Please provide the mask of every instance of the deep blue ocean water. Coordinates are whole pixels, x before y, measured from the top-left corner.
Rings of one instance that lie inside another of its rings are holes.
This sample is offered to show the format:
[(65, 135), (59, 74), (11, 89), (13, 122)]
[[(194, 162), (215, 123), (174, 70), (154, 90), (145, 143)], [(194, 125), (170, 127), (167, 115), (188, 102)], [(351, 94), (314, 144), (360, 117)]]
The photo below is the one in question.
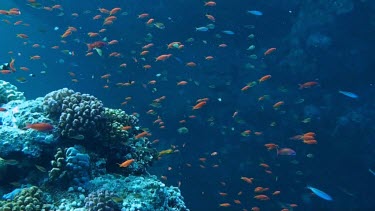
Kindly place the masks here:
[[(0, 9), (20, 8), (20, 16), (1, 16), (0, 31), (0, 62), (9, 62), (11, 58), (16, 58), (16, 67), (26, 66), (30, 71), (17, 70), (16, 73), (0, 75), (0, 79), (13, 83), (30, 99), (43, 96), (51, 91), (66, 87), (84, 93), (88, 93), (102, 100), (106, 107), (121, 108), (128, 113), (136, 112), (140, 114), (141, 125), (152, 130), (152, 138), (161, 140), (154, 146), (159, 150), (167, 149), (174, 144), (180, 152), (164, 157), (148, 170), (151, 174), (167, 176), (166, 184), (176, 186), (181, 182), (180, 189), (190, 210), (251, 210), (255, 205), (264, 210), (280, 210), (293, 203), (299, 206), (293, 210), (370, 210), (374, 208), (375, 176), (369, 169), (375, 171), (374, 80), (375, 6), (373, 2), (341, 1), (342, 5), (338, 5), (331, 1), (279, 1), (275, 0), (253, 1), (216, 1), (217, 5), (213, 7), (204, 6), (204, 1), (171, 1), (139, 0), (117, 1), (84, 0), (76, 1), (36, 1), (42, 5), (31, 7), (25, 0), (1, 1)], [(100, 14), (98, 8), (111, 9), (118, 6), (122, 10), (115, 14), (117, 18), (112, 25), (103, 26), (103, 19), (93, 20), (94, 16)], [(115, 39), (120, 43), (103, 47), (103, 57), (95, 53), (86, 57), (87, 43), (105, 40), (109, 41)], [(282, 148), (287, 147), (296, 150), (296, 156), (278, 156), (276, 150), (268, 151), (263, 145), (268, 143), (276, 143)], [(315, 131), (317, 144), (304, 144), (289, 137)], [(258, 186), (269, 188), (266, 193), (270, 198), (269, 202), (254, 200), (254, 188)], [(320, 189), (332, 196), (333, 201), (327, 201), (311, 194), (306, 185)], [(167, 96), (160, 109), (149, 106), (153, 100), (162, 96)], [(201, 109), (191, 110), (199, 98), (210, 98)], [(164, 30), (144, 23), (150, 18), (165, 25)], [(139, 56), (143, 45), (154, 43), (147, 56)], [(65, 39), (60, 37), (70, 25), (78, 29)], [(172, 42), (182, 42), (184, 49), (168, 49), (167, 45)], [(171, 53), (172, 57), (162, 62), (154, 62), (157, 56)], [(298, 85), (311, 81), (318, 82), (314, 87), (299, 89)], [(214, 24), (215, 28), (202, 33), (194, 28)], [(339, 89), (357, 94), (359, 98), (353, 98), (340, 94)], [(159, 115), (165, 123), (165, 129), (161, 129), (154, 122)], [(115, 84), (124, 82), (135, 81), (135, 85), (128, 87), (119, 87)], [(98, 36), (90, 38), (86, 33), (97, 32), (103, 28), (107, 30)], [(258, 84), (245, 91), (240, 90), (247, 84), (254, 81)], [(184, 126), (190, 130), (187, 134), (178, 134), (177, 129)], [(254, 177), (254, 184), (250, 185), (239, 178)], [(257, 10), (263, 12), (262, 16), (250, 15), (247, 10)], [(45, 5), (51, 7), (58, 4), (64, 9), (44, 10)], [(266, 173), (260, 163), (268, 164), (272, 173)], [(271, 79), (260, 83), (259, 79), (265, 75), (272, 75)], [(282, 100), (285, 104), (275, 110), (272, 105)], [(187, 86), (176, 86), (177, 81), (188, 80)], [(22, 32), (30, 37), (23, 40), (15, 36)], [(133, 99), (125, 106), (120, 105), (129, 95)], [(138, 15), (144, 13), (150, 14), (149, 18), (139, 20)], [(270, 55), (263, 55), (268, 48), (277, 48)], [(39, 54), (42, 59), (33, 61), (28, 57)], [(231, 203), (229, 208), (219, 208), (219, 203)], [(113, 52), (118, 52), (122, 55), (118, 58), (108, 56)], [(73, 72), (78, 82), (73, 82), (68, 72)], [(244, 130), (252, 130), (249, 136), (240, 135)], [(23, 84), (16, 80), (20, 77), (25, 77), (27, 81)], [(215, 22), (208, 20), (206, 14), (214, 15)], [(157, 111), (157, 115), (145, 114), (150, 109)], [(272, 191), (281, 190), (281, 195), (272, 196)], [(186, 66), (187, 62), (196, 62), (196, 67)], [(224, 30), (234, 31), (234, 35), (224, 34)], [(106, 74), (112, 74), (108, 80), (100, 78)], [(247, 50), (250, 45), (255, 45), (255, 50)], [(152, 65), (151, 69), (143, 69), (146, 64)], [(218, 192), (226, 192), (228, 196), (220, 196)], [(40, 44), (40, 48), (33, 48), (32, 44)], [(206, 60), (205, 56), (213, 56), (213, 60)], [(74, 52), (74, 56), (60, 51)], [(184, 125), (178, 122), (183, 119), (187, 121)], [(127, 68), (118, 67), (126, 62)], [(217, 47), (221, 44), (227, 44), (225, 48)], [(211, 152), (217, 152), (218, 156), (211, 156)], [(56, 50), (50, 48), (56, 45), (60, 47)], [(156, 80), (156, 84), (150, 84), (150, 80)], [(264, 101), (257, 99), (265, 95)], [(14, 25), (20, 19), (22, 24)], [(205, 163), (198, 160), (205, 157)], [(189, 115), (197, 116), (190, 120)], [(238, 199), (242, 204), (234, 203)]]

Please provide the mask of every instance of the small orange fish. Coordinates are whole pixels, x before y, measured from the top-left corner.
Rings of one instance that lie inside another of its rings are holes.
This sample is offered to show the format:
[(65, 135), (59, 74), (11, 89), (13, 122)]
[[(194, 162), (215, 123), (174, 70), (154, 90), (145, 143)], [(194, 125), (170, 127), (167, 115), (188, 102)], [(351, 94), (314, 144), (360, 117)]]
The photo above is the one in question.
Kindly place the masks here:
[(183, 86), (189, 83), (186, 81), (179, 81), (181, 82), (177, 82), (178, 87), (179, 86)]
[(263, 82), (271, 78), (271, 75), (266, 75), (262, 77), (259, 79), (259, 82)]
[(270, 48), (264, 52), (264, 54), (265, 56), (270, 54), (274, 52), (275, 50), (276, 52), (276, 48)]
[(137, 18), (142, 19), (147, 17), (150, 15), (148, 13), (144, 13), (137, 16), (139, 17)]
[(240, 179), (250, 184), (252, 184), (252, 182), (254, 178), (242, 177)]
[(45, 132), (53, 130), (54, 128), (51, 124), (47, 123), (36, 123), (32, 124), (28, 124), (26, 125), (26, 129), (30, 129), (30, 128), (38, 131)]
[(30, 56), (30, 60), (39, 60), (41, 57), (42, 56), (36, 55), (32, 56)]
[(207, 14), (205, 16), (210, 20), (213, 22), (215, 22), (215, 17), (211, 15)]
[(216, 6), (216, 2), (212, 1), (207, 1), (209, 2), (205, 2), (204, 6), (210, 6), (211, 7)]
[(157, 57), (155, 61), (164, 61), (172, 56), (172, 54), (163, 54), (165, 55), (161, 55)]
[(117, 164), (120, 166), (118, 167), (125, 168), (131, 165), (135, 160), (134, 159), (130, 159), (128, 160), (127, 160), (120, 164)]
[(198, 103), (194, 106), (193, 106), (192, 110), (196, 110), (201, 108), (205, 105), (206, 105), (207, 102), (206, 101), (202, 101)]
[(143, 131), (143, 132), (135, 136), (135, 139), (138, 139), (146, 136), (150, 136), (151, 134), (146, 131)]
[(241, 204), (241, 201), (239, 200), (234, 200), (234, 203), (237, 204)]
[(188, 62), (187, 64), (186, 62), (186, 66), (192, 67), (196, 67), (196, 63), (192, 62)]
[(284, 101), (280, 101), (276, 103), (272, 106), (274, 107), (272, 108), (277, 109), (281, 106), (284, 105)]
[(254, 198), (262, 201), (269, 200), (270, 198), (266, 195), (257, 195), (255, 196), (254, 197)]
[(250, 87), (251, 86), (248, 85), (244, 86), (242, 89), (241, 87), (241, 91), (245, 91), (249, 89)]
[(302, 84), (299, 84), (299, 89), (312, 88), (310, 87), (318, 86), (319, 84), (318, 82), (314, 81), (309, 81), (311, 82), (306, 82)]
[(229, 203), (223, 203), (219, 204), (219, 207), (229, 207), (232, 205)]
[(219, 192), (219, 195), (222, 196), (227, 196), (228, 194), (224, 192)]
[(114, 8), (110, 11), (109, 15), (111, 15), (115, 14), (120, 11), (121, 11), (121, 8)]
[(282, 192), (280, 191), (275, 191), (271, 194), (274, 195), (278, 195)]
[(151, 18), (145, 23), (148, 25), (152, 24), (154, 21), (154, 20), (155, 19)]
[(101, 78), (103, 79), (107, 79), (112, 75), (110, 74), (104, 74), (106, 75), (102, 75)]

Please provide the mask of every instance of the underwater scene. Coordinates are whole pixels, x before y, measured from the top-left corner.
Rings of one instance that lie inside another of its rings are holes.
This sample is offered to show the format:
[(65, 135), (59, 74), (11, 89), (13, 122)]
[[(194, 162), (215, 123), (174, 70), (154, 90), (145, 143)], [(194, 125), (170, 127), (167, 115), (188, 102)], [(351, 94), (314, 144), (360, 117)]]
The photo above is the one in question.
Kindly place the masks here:
[(0, 211), (212, 211), (375, 211), (375, 62), (375, 0), (369, 0), (160, 0), (0, 0)]

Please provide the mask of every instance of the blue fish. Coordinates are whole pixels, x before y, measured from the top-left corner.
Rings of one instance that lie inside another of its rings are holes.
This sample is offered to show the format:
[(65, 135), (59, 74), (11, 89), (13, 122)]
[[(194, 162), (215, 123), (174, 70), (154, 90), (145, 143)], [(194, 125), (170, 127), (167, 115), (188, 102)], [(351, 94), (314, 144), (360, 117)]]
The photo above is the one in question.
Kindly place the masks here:
[(310, 186), (305, 187), (309, 189), (314, 193), (314, 194), (321, 198), (326, 200), (331, 201), (333, 200), (331, 196), (324, 192), (320, 190)]
[(234, 31), (226, 30), (221, 31), (225, 34), (232, 35), (236, 34), (233, 32)]
[(200, 31), (205, 32), (209, 30), (207, 27), (198, 27), (197, 26), (196, 31)]
[(247, 13), (257, 16), (261, 16), (264, 14), (260, 11), (254, 10), (248, 10)]
[(355, 99), (359, 97), (357, 94), (351, 92), (345, 91), (343, 91), (339, 90), (338, 92), (348, 97), (353, 98)]

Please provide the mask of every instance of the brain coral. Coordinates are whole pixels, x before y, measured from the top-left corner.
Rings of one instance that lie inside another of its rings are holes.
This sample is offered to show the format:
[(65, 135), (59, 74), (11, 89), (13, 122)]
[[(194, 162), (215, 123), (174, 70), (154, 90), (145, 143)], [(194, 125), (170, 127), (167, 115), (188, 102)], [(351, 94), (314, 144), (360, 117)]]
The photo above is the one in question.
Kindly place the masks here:
[(10, 102), (8, 101), (19, 100), (26, 100), (26, 98), (24, 96), (23, 92), (21, 92), (17, 91), (17, 87), (13, 85), (8, 82), (1, 80), (0, 81), (0, 103), (2, 104)]

